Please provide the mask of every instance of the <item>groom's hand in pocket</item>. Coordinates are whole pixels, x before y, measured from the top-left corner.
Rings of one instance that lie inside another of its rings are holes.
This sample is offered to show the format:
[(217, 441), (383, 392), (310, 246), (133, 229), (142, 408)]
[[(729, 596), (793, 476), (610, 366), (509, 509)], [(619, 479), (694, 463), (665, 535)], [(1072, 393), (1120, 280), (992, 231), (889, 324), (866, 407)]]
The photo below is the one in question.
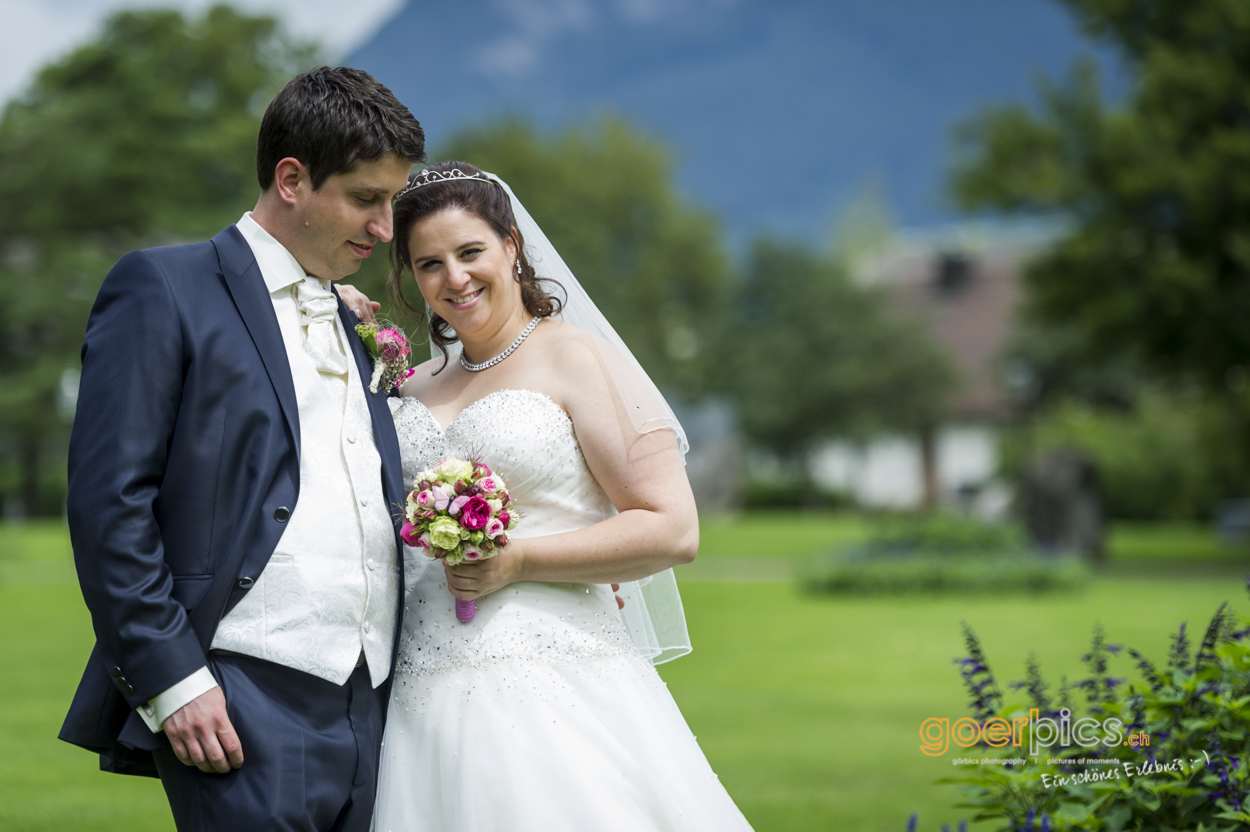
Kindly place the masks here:
[(177, 758), (186, 765), (193, 765), (205, 773), (225, 773), (242, 766), (244, 759), (240, 741), (227, 714), (225, 698), (221, 687), (214, 687), (169, 716), (162, 725)]

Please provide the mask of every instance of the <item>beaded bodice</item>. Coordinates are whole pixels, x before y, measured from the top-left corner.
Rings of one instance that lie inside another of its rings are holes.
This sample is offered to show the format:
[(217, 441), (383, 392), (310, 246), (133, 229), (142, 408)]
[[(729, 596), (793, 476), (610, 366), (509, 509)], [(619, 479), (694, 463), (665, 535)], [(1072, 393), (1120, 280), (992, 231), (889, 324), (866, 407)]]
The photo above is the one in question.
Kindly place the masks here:
[[(414, 473), (449, 457), (478, 459), (491, 467), (504, 481), (521, 517), (510, 537), (521, 539), (578, 530), (610, 517), (616, 511), (588, 469), (568, 415), (550, 397), (532, 390), (500, 390), (473, 402), (443, 428), (416, 398), (391, 399), (407, 488)], [(405, 560), (407, 599), (398, 674), (417, 675), (463, 669), (483, 663), (510, 660), (564, 660), (637, 653), (621, 621), (611, 590), (603, 585), (518, 583), (478, 600), (475, 620), (465, 625), (457, 621), (441, 563), (406, 547)]]
[(582, 528), (610, 516), (614, 510), (586, 465), (569, 417), (552, 399), (537, 391), (508, 389), (494, 392), (468, 405), (443, 429), (421, 402), (411, 398), (398, 399), (392, 409), (400, 445), (406, 487), (412, 487), (411, 475), (449, 457), (479, 459), (501, 475), (523, 519), (512, 536), (532, 537)]

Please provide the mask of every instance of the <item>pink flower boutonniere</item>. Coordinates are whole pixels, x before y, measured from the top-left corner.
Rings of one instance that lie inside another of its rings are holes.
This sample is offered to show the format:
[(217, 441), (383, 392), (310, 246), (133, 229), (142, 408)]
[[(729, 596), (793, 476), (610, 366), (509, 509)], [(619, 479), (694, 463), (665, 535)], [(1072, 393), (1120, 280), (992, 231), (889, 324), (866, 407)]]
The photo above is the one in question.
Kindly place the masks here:
[(380, 388), (390, 390), (397, 387), (416, 371), (408, 366), (411, 349), (406, 337), (400, 328), (387, 324), (381, 325), (368, 323), (361, 323), (354, 328), (375, 361), (369, 389), (373, 393), (377, 393)]

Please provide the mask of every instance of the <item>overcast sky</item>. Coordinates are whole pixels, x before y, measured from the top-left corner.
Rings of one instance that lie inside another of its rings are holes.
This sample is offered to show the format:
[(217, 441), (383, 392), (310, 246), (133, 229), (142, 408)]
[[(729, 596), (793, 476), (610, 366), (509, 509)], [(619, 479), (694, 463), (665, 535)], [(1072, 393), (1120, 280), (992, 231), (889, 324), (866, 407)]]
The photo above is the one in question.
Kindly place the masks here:
[[(39, 67), (93, 36), (104, 17), (116, 9), (149, 6), (170, 7), (197, 12), (211, 5), (211, 0), (30, 0), (0, 0), (0, 101), (6, 100), (19, 92), (28, 84)], [(327, 48), (332, 59), (346, 54), (366, 39), (402, 5), (402, 0), (234, 0), (231, 4), (240, 9), (269, 13), (282, 18), (294, 35), (319, 41)]]

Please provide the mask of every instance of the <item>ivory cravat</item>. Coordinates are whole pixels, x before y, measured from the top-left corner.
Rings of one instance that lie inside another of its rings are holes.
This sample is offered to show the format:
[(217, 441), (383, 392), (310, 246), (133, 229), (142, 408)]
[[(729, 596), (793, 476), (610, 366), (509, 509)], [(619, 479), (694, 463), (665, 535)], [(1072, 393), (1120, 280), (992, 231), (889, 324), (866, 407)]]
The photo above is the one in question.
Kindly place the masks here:
[(305, 348), (320, 372), (340, 375), (347, 374), (347, 358), (337, 334), (335, 323), (337, 312), (337, 299), (331, 291), (323, 287), (317, 278), (309, 276), (296, 286), (296, 298), (301, 324), (306, 330)]

